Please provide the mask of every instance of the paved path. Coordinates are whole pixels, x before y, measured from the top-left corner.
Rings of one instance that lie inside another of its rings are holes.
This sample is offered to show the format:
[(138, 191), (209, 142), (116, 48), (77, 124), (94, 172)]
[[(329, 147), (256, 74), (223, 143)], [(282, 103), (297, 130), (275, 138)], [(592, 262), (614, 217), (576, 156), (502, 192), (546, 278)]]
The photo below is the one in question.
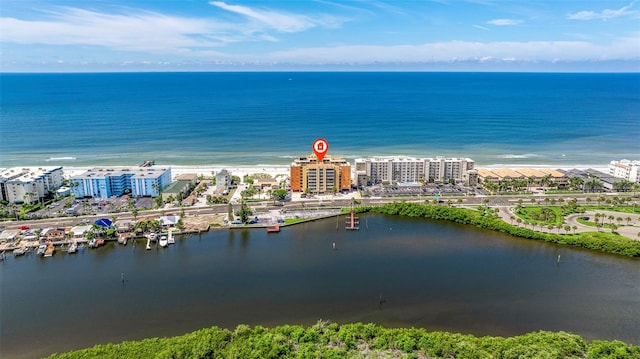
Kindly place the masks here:
[[(590, 217), (590, 221), (593, 221), (596, 213), (606, 214), (605, 216), (614, 216), (613, 224), (620, 225), (616, 231), (621, 235), (634, 240), (640, 240), (638, 233), (640, 233), (640, 215), (627, 213), (601, 210), (595, 211), (587, 211), (581, 214), (572, 214), (565, 217), (565, 223), (572, 227), (571, 233), (574, 233), (573, 226), (576, 227), (575, 232), (591, 232), (598, 231), (597, 228), (579, 223), (577, 220), (580, 217), (586, 216)], [(512, 211), (510, 206), (499, 206), (498, 216), (506, 222), (516, 226), (532, 229), (543, 232), (550, 233), (566, 233), (563, 228), (558, 231), (557, 226), (551, 230), (546, 227), (542, 227), (542, 229), (538, 226), (525, 226), (524, 223), (518, 223), (514, 220), (512, 221), (511, 216), (518, 218), (516, 214)], [(619, 217), (623, 219), (620, 223), (614, 219)], [(603, 228), (599, 231), (608, 231), (611, 229)], [(625, 218), (630, 217), (631, 221), (627, 222)], [(611, 223), (606, 218), (605, 223)]]

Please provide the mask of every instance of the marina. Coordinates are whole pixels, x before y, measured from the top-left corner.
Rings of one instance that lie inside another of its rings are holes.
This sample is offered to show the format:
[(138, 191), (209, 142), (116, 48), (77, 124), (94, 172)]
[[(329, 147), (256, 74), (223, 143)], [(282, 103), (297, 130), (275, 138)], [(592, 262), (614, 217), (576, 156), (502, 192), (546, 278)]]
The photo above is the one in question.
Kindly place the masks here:
[[(103, 343), (179, 334), (214, 325), (231, 328), (243, 323), (251, 325), (312, 324), (321, 319), (342, 323), (360, 321), (392, 326), (412, 326), (480, 335), (514, 335), (542, 329), (571, 331), (588, 339), (617, 339), (639, 345), (640, 299), (637, 295), (640, 277), (636, 260), (514, 238), (506, 235), (448, 223), (386, 216), (365, 215), (370, 231), (336, 231), (334, 217), (282, 228), (276, 237), (262, 229), (241, 229), (177, 236), (175, 245), (163, 250), (147, 238), (140, 238), (125, 247), (112, 240), (96, 250), (83, 249), (73, 256), (61, 251), (51, 258), (7, 258), (2, 264), (1, 326), (12, 331), (4, 331), (0, 343), (2, 357), (29, 358)], [(65, 316), (42, 310), (41, 299), (46, 294), (48, 303)], [(25, 341), (37, 342), (38, 346), (24, 346)], [(144, 250), (147, 240), (153, 250)], [(46, 340), (37, 333), (48, 332)], [(378, 303), (383, 292), (384, 305)], [(32, 317), (20, 313), (38, 313)], [(37, 286), (19, 284), (36, 282)]]

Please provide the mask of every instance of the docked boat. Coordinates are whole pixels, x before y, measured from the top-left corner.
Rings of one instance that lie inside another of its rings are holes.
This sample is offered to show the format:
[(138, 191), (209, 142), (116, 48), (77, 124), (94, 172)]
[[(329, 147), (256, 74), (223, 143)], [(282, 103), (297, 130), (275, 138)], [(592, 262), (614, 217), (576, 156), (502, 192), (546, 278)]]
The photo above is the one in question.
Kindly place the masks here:
[(47, 246), (46, 244), (42, 244), (38, 246), (37, 251), (36, 250), (37, 255), (44, 255), (46, 250)]
[(68, 253), (76, 253), (77, 251), (78, 245), (76, 241), (73, 241), (72, 243), (67, 250)]
[(170, 245), (175, 244), (175, 240), (172, 234), (172, 230), (169, 230), (168, 234), (168, 238), (167, 241), (168, 245)]
[(160, 237), (159, 244), (162, 247), (167, 247), (168, 243), (168, 241), (167, 236), (163, 235)]
[(46, 247), (45, 251), (43, 256), (46, 257), (50, 257), (54, 254), (55, 250), (54, 244), (50, 242)]
[(273, 226), (268, 226), (267, 228), (267, 232), (270, 233), (276, 233), (280, 231), (280, 227), (279, 225), (275, 225)]
[(151, 250), (151, 244), (150, 246), (151, 239), (149, 238), (147, 239), (146, 250)]
[(15, 257), (25, 255), (27, 251), (27, 248), (25, 247), (19, 247), (15, 249), (14, 248), (13, 253)]
[(118, 238), (118, 243), (123, 245), (127, 245), (127, 239), (126, 235), (119, 235)]
[(157, 240), (157, 234), (155, 233), (151, 233), (148, 235), (148, 239), (152, 242), (158, 241)]

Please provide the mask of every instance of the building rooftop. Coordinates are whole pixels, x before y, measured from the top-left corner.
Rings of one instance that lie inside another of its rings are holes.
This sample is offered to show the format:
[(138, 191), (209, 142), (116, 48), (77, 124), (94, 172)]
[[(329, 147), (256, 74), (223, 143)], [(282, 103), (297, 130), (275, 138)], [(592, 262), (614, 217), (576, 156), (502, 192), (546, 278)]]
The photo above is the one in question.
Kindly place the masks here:
[(184, 180), (188, 181), (195, 182), (197, 181), (198, 175), (195, 173), (184, 173), (179, 175), (174, 179), (177, 180)]
[(57, 170), (62, 170), (62, 167), (50, 166), (45, 167), (16, 167), (8, 168), (0, 172), (0, 178), (6, 181), (25, 182), (30, 182), (41, 177), (46, 174), (51, 173)]
[(159, 177), (166, 172), (169, 168), (141, 167), (96, 167), (98, 168), (93, 168), (79, 175), (72, 177), (73, 178), (85, 178), (89, 177), (96, 178), (105, 178), (109, 176), (119, 176), (125, 174), (132, 175), (133, 178), (146, 177), (150, 177), (152, 178)]
[(179, 181), (175, 181), (162, 191), (163, 194), (176, 194), (181, 193), (193, 182), (186, 180), (177, 180)]

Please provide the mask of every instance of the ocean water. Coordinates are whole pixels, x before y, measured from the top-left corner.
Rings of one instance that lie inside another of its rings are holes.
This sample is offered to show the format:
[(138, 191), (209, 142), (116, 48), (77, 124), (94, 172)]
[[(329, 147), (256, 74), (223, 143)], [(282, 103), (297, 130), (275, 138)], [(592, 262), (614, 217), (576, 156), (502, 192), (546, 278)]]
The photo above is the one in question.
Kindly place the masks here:
[(90, 165), (136, 165), (150, 158), (163, 165), (288, 164), (293, 158), (311, 153), (311, 142), (321, 136), (329, 141), (329, 153), (350, 159), (372, 155), (445, 156), (471, 157), (479, 165), (576, 165), (605, 166), (610, 160), (640, 157), (640, 74), (449, 73), (250, 72), (246, 73), (107, 73), (85, 74), (0, 74), (0, 167), (31, 165), (85, 166)]

